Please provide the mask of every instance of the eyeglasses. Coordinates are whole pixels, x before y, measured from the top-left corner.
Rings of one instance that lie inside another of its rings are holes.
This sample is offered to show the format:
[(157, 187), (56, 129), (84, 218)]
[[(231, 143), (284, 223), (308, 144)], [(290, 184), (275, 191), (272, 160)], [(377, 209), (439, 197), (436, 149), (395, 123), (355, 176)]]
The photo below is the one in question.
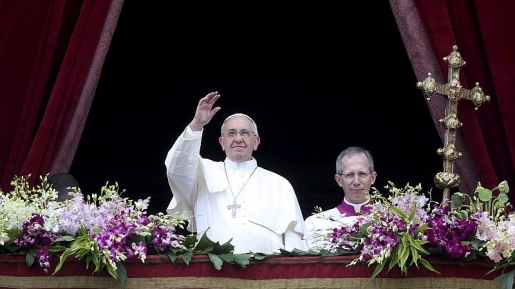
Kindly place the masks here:
[(239, 134), (241, 138), (247, 138), (251, 136), (251, 134), (256, 135), (254, 134), (256, 133), (244, 130), (242, 131), (230, 131), (226, 134), (224, 135), (228, 138), (237, 138), (235, 137)]
[(367, 178), (371, 173), (361, 172), (359, 172), (356, 174), (352, 172), (353, 173), (342, 174), (338, 174), (341, 176), (345, 179), (354, 179), (356, 175), (361, 179)]

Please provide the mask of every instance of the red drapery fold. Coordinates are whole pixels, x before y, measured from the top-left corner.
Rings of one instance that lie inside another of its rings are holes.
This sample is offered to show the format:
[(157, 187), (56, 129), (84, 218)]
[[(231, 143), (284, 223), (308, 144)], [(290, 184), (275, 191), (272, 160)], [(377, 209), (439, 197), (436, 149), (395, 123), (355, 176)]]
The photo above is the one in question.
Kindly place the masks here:
[[(515, 100), (512, 96), (515, 85), (515, 40), (511, 31), (515, 25), (515, 3), (507, 0), (479, 0), (475, 1), (459, 0), (390, 0), (391, 5), (407, 50), (418, 78), (422, 81), (430, 71), (439, 82), (447, 83), (448, 66), (442, 59), (451, 53), (455, 44), (467, 64), (461, 69), (460, 82), (465, 89), (472, 89), (477, 82), (485, 93), (491, 97), (491, 101), (483, 104), (477, 112), (470, 101), (462, 100), (458, 103), (458, 118), (464, 124), (460, 129), (463, 140), (458, 149), (465, 152), (463, 160), (457, 159), (458, 173), (465, 176), (467, 192), (471, 193), (479, 180), (484, 187), (495, 188), (501, 180), (506, 180), (511, 184), (515, 182), (514, 154), (515, 136), (515, 116), (508, 111), (515, 106)], [(436, 125), (441, 126), (438, 121), (443, 112), (443, 105), (429, 105)], [(512, 193), (510, 197), (512, 204), (515, 199)], [(441, 134), (443, 128), (438, 127)], [(438, 71), (430, 70), (437, 67)]]
[[(86, 119), (105, 55), (124, 0), (110, 1), (91, 0), (77, 1), (54, 0), (50, 1), (0, 1), (0, 40), (0, 86), (2, 90), (0, 101), (0, 162), (1, 190), (8, 191), (10, 181), (17, 175), (33, 175), (32, 182), (37, 181), (37, 176), (59, 171), (67, 171), (70, 165)], [(59, 158), (59, 164), (54, 163)]]

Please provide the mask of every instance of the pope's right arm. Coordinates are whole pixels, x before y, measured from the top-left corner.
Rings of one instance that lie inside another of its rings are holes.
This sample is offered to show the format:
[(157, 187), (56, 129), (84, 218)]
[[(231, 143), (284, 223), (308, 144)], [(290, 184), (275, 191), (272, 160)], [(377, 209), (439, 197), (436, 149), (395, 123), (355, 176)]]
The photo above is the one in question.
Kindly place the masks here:
[(165, 162), (167, 177), (169, 184), (173, 194), (173, 197), (166, 211), (170, 214), (178, 213), (180, 217), (188, 218), (193, 216), (193, 211), (197, 198), (200, 172), (205, 170), (198, 170), (201, 162), (200, 150), (203, 127), (209, 123), (214, 115), (220, 110), (219, 106), (213, 106), (221, 95), (216, 91), (208, 94), (199, 100), (193, 119), (176, 141), (168, 153)]
[[(167, 176), (172, 192), (176, 198), (185, 197), (190, 206), (194, 206), (194, 188), (197, 176), (197, 170), (200, 160), (200, 150), (202, 134), (204, 126), (208, 124), (212, 118), (220, 109), (218, 106), (214, 107), (215, 102), (219, 99), (220, 95), (217, 91), (208, 94), (199, 100), (193, 119), (176, 141), (169, 151), (165, 160), (165, 164), (167, 171)], [(170, 203), (169, 209), (174, 204)]]
[[(174, 197), (167, 210), (179, 211), (183, 212), (190, 211), (194, 204), (196, 190), (194, 190), (197, 180), (197, 171), (200, 160), (200, 150), (202, 134), (203, 130), (199, 131), (192, 131), (189, 125), (177, 139), (169, 151), (165, 160), (166, 171), (169, 184)], [(183, 208), (179, 208), (176, 206), (183, 206)]]

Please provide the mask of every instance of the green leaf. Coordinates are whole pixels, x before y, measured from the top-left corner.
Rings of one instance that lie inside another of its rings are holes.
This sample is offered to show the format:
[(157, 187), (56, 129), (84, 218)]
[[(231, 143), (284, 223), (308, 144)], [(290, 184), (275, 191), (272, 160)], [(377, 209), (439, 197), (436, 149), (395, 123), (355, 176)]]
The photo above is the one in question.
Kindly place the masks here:
[(232, 263), (233, 263), (234, 259), (234, 257), (235, 255), (231, 253), (220, 254), (216, 254), (212, 253), (212, 254), (216, 255), (225, 262)]
[(503, 263), (499, 263), (495, 264), (494, 268), (493, 268), (488, 272), (485, 274), (489, 274), (494, 272), (505, 268), (509, 266), (515, 265), (515, 262), (501, 262)]
[(268, 258), (274, 255), (270, 255), (261, 253), (256, 253), (252, 255), (255, 260), (263, 260)]
[(178, 257), (177, 255), (171, 254), (167, 254), (165, 255), (169, 258), (172, 263), (176, 263), (175, 262)]
[(417, 203), (414, 202), (411, 207), (410, 216), (409, 214), (408, 220), (413, 220), (413, 218), (415, 215), (417, 211)]
[(117, 278), (115, 278), (119, 281), (120, 287), (120, 289), (125, 289), (126, 287), (128, 278), (127, 273), (126, 267), (124, 263), (122, 262), (117, 262), (116, 264), (117, 268), (116, 273), (117, 271)]
[[(390, 262), (389, 269), (391, 269), (396, 265), (399, 263), (399, 259), (401, 254), (400, 255), (401, 250), (399, 250), (399, 246), (397, 249), (392, 252), (390, 258)], [(385, 260), (382, 262), (386, 262), (386, 260)]]
[(219, 254), (219, 255), (222, 254), (232, 253), (234, 249), (234, 244), (233, 246), (230, 242), (232, 239), (221, 245), (217, 242), (214, 247), (212, 253)]
[[(300, 255), (304, 253), (308, 253), (309, 251), (306, 251), (295, 248), (290, 252), (293, 254), (298, 254)], [(310, 250), (312, 252), (314, 251)]]
[(509, 197), (507, 193), (502, 192), (497, 196), (497, 200), (500, 202), (500, 206), (504, 207), (509, 201)]
[(393, 206), (390, 206), (390, 209), (393, 210), (395, 214), (396, 214), (403, 219), (406, 220), (408, 219), (408, 215), (401, 209), (397, 207)]
[(368, 228), (372, 225), (368, 223), (366, 224), (364, 224), (359, 227), (359, 233), (365, 236), (368, 235)]
[(234, 263), (240, 266), (245, 268), (246, 266), (250, 264), (250, 260), (252, 256), (252, 254), (235, 254), (233, 260)]
[(215, 269), (220, 270), (221, 270), (223, 264), (223, 260), (217, 255), (209, 253), (208, 252), (208, 256), (213, 265), (214, 265)]
[(422, 258), (420, 258), (419, 261), (425, 268), (429, 270), (438, 274), (440, 274), (440, 272), (439, 272), (433, 268), (433, 266), (426, 260)]
[(197, 243), (197, 235), (192, 234), (187, 236), (186, 236), (184, 240), (183, 241), (183, 245), (187, 248), (194, 248), (196, 243)]
[(301, 250), (294, 251), (290, 251), (282, 249), (279, 249), (279, 255), (282, 256), (304, 256), (308, 253), (305, 251), (299, 251)]
[(35, 258), (35, 256), (30, 252), (28, 252), (25, 256), (26, 262), (29, 268), (31, 267), (34, 262)]
[(421, 258), (418, 250), (413, 247), (411, 247), (411, 257), (412, 261), (411, 264), (413, 264), (417, 265), (418, 268), (417, 262), (419, 258)]
[(116, 280), (119, 282), (121, 282), (118, 279), (117, 270), (111, 266), (107, 266), (107, 270), (110, 275)]
[(67, 235), (61, 235), (63, 236), (59, 236), (58, 239), (55, 240), (54, 243), (57, 242), (65, 241), (66, 242), (70, 242), (75, 240), (75, 237)]
[(371, 279), (375, 278), (383, 269), (385, 265), (385, 262), (381, 263), (379, 263), (377, 264), (371, 277)]
[(495, 278), (496, 283), (497, 283), (500, 289), (512, 289), (513, 287), (515, 275), (515, 270), (513, 270), (507, 273), (504, 273), (501, 275)]
[(423, 254), (428, 254), (428, 252), (421, 246), (424, 244), (428, 243), (428, 241), (416, 240), (410, 237), (409, 244), (410, 242), (410, 246), (419, 251), (425, 253)]
[(423, 231), (428, 230), (430, 229), (428, 225), (429, 224), (418, 222), (416, 223), (419, 225), (416, 230), (415, 229), (414, 235), (418, 235), (419, 233)]
[(399, 257), (399, 266), (402, 272), (406, 272), (406, 263), (410, 255), (409, 244), (411, 243), (409, 239), (411, 237), (407, 234), (403, 234), (401, 241), (398, 248), (397, 249)]
[(501, 193), (508, 193), (509, 191), (509, 186), (507, 181), (505, 180), (504, 180), (498, 185), (497, 189), (498, 188)]
[(399, 263), (399, 258), (391, 258), (389, 262), (387, 261), (389, 260), (384, 260), (383, 263), (387, 263), (389, 264), (387, 272), (388, 272), (396, 266), (400, 268)]
[[(91, 229), (92, 234), (97, 234), (102, 232), (102, 230), (100, 228), (96, 227), (95, 227)], [(85, 235), (86, 235), (88, 234), (86, 230)]]
[(180, 254), (179, 255), (186, 264), (189, 265), (190, 262), (193, 256), (193, 253), (189, 251), (185, 252)]
[(461, 207), (465, 201), (465, 197), (463, 193), (457, 192), (458, 193), (454, 193), (451, 197), (451, 200), (453, 204), (457, 207)]
[(52, 245), (54, 246), (49, 246), (48, 248), (49, 252), (53, 253), (56, 254), (54, 253), (59, 253), (64, 252), (67, 248), (66, 246), (58, 245)]
[[(196, 245), (194, 249), (199, 253), (202, 254), (204, 254), (212, 251), (215, 246), (215, 243), (207, 237), (207, 234), (203, 234), (201, 238)], [(228, 241), (230, 242), (232, 239)]]
[(72, 249), (70, 248), (66, 250), (61, 254), (59, 263), (56, 265), (56, 269), (54, 271), (52, 275), (55, 275), (61, 268), (64, 263), (68, 257), (72, 252)]
[(491, 200), (493, 195), (491, 190), (481, 187), (477, 187), (475, 192), (480, 200), (480, 201), (485, 202), (487, 202)]

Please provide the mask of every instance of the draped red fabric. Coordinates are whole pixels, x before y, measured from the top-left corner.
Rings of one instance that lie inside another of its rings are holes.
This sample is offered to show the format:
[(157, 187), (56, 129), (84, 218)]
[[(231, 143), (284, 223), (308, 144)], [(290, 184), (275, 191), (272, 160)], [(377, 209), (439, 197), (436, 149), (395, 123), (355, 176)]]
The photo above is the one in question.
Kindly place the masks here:
[[(249, 288), (276, 289), (280, 288), (329, 289), (343, 288), (352, 289), (364, 288), (371, 289), (423, 288), (427, 289), (478, 288), (487, 289), (499, 288), (494, 279), (500, 275), (500, 270), (488, 273), (493, 268), (494, 262), (483, 260), (464, 262), (458, 262), (443, 258), (426, 259), (438, 273), (429, 270), (423, 267), (418, 268), (411, 266), (405, 275), (396, 265), (390, 269), (386, 268), (374, 278), (371, 278), (376, 265), (358, 264), (348, 266), (357, 256), (297, 257), (273, 257), (262, 260), (253, 260), (245, 267), (224, 262), (221, 269), (215, 269), (207, 255), (195, 255), (187, 265), (179, 259), (174, 262), (164, 256), (148, 255), (144, 263), (138, 260), (129, 260), (125, 262), (127, 277), (127, 288), (161, 289), (172, 288), (197, 288), (201, 289), (214, 288)], [(35, 264), (31, 267), (27, 266), (24, 255), (16, 255), (0, 254), (0, 289), (39, 288), (118, 288), (117, 281), (109, 275), (105, 269), (93, 274), (92, 264), (86, 269), (86, 263), (71, 257), (53, 277)], [(50, 272), (54, 272), (58, 260), (54, 259), (50, 261)]]
[[(115, 1), (85, 0), (80, 1), (49, 0), (45, 1), (0, 1), (0, 86), (2, 90), (0, 100), (0, 164), (1, 190), (8, 191), (13, 176), (32, 175), (31, 182), (36, 182), (38, 176), (50, 173), (51, 167), (66, 171), (71, 163), (76, 147), (73, 142), (64, 142), (68, 135), (80, 136), (100, 73), (91, 73), (101, 69), (101, 64), (105, 56), (105, 38), (110, 39), (112, 34), (106, 33), (106, 24), (111, 27), (115, 26), (123, 0)], [(55, 166), (54, 162), (59, 155), (64, 155), (69, 156), (67, 161), (59, 160), (69, 166)], [(104, 43), (104, 49), (99, 51), (99, 43)]]
[[(401, 33), (405, 39), (412, 39), (414, 34), (421, 33), (425, 39), (418, 37), (419, 43), (404, 41), (408, 52), (412, 59), (412, 63), (417, 72), (417, 76), (421, 80), (426, 77), (421, 75), (421, 67), (432, 68), (428, 60), (422, 65), (414, 59), (421, 59), (417, 55), (422, 49), (438, 65), (440, 71), (424, 71), (444, 76), (447, 83), (448, 67), (443, 58), (450, 55), (454, 44), (467, 64), (461, 68), (460, 81), (463, 88), (472, 89), (477, 83), (490, 98), (490, 102), (484, 103), (476, 112), (470, 100), (460, 100), (458, 104), (458, 118), (463, 124), (460, 130), (464, 139), (463, 146), (457, 149), (463, 149), (473, 161), (461, 170), (476, 170), (477, 178), (473, 173), (465, 178), (469, 189), (474, 188), (479, 180), (483, 187), (494, 188), (503, 180), (507, 180), (509, 184), (515, 183), (515, 129), (515, 115), (509, 111), (515, 106), (515, 100), (512, 96), (515, 91), (515, 38), (512, 31), (515, 26), (515, 2), (507, 0), (479, 0), (475, 1), (459, 0), (391, 0), (390, 2), (398, 23)], [(417, 32), (412, 28), (418, 25), (423, 30)], [(431, 110), (443, 108), (441, 107), (429, 106)], [(515, 197), (512, 193), (510, 199), (513, 204)], [(429, 44), (429, 51), (422, 45)], [(437, 124), (436, 112), (432, 112)], [(457, 163), (462, 162), (458, 158)]]

